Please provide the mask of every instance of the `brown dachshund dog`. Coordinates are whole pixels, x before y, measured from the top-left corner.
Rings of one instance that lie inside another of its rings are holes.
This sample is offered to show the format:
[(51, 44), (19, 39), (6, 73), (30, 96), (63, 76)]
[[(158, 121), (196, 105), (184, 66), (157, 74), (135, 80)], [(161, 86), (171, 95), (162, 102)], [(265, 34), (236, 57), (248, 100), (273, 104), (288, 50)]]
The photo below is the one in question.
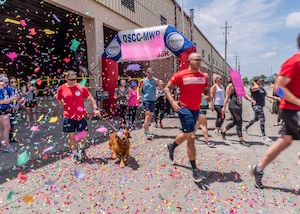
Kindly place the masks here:
[(112, 133), (109, 139), (109, 145), (108, 143), (109, 148), (112, 152), (111, 157), (113, 159), (119, 158), (120, 160), (120, 167), (122, 168), (126, 165), (128, 164), (129, 160), (130, 138), (132, 138), (129, 131), (120, 129), (118, 132), (116, 132)]

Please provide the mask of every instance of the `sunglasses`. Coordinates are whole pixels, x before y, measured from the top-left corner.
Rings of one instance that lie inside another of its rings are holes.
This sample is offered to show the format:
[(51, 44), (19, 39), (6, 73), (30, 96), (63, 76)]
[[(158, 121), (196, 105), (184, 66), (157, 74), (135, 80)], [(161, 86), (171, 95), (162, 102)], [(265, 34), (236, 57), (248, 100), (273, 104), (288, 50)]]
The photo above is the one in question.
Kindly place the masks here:
[(76, 81), (76, 78), (72, 79), (68, 78), (69, 81)]

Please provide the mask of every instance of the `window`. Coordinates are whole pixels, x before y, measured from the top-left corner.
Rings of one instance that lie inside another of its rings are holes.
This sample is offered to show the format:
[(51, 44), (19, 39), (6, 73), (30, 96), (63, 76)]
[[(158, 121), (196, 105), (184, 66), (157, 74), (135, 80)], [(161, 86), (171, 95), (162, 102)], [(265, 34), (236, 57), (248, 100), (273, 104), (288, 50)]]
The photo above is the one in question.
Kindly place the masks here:
[(161, 25), (166, 25), (167, 23), (167, 19), (161, 15), (160, 17), (161, 21)]
[(208, 54), (208, 60), (210, 63), (210, 54)]
[(205, 53), (203, 48), (202, 50), (202, 55), (203, 59), (205, 57)]
[(214, 65), (214, 58), (212, 58), (212, 62)]
[(135, 10), (134, 0), (121, 0), (121, 4), (128, 8), (129, 9), (134, 12)]

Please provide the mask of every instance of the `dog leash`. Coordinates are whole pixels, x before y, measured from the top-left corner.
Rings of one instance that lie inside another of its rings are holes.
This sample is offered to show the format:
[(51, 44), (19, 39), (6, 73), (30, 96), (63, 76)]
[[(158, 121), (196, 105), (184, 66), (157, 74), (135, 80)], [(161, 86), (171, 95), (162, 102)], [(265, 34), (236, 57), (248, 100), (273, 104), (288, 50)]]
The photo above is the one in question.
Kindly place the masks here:
[[(118, 129), (113, 126), (107, 119), (102, 116), (97, 116), (100, 118), (104, 121), (111, 127), (116, 131), (118, 131)], [(93, 114), (89, 113), (90, 114), (92, 115)]]

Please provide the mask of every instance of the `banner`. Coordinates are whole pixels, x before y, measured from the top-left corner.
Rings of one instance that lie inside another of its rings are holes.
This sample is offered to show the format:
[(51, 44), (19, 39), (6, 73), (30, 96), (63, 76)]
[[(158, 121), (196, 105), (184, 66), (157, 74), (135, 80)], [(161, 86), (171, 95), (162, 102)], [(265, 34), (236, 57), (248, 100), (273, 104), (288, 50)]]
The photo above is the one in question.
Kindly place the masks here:
[[(165, 25), (161, 26), (157, 26), (148, 28), (143, 28), (131, 30), (121, 31), (116, 35), (112, 41), (105, 50), (102, 56), (110, 59), (116, 61), (122, 60), (123, 61), (130, 60), (134, 61), (151, 60), (161, 58), (165, 58), (169, 57), (173, 54), (177, 56), (185, 50), (195, 45), (173, 27), (169, 25)], [(170, 51), (171, 53), (167, 52)]]

